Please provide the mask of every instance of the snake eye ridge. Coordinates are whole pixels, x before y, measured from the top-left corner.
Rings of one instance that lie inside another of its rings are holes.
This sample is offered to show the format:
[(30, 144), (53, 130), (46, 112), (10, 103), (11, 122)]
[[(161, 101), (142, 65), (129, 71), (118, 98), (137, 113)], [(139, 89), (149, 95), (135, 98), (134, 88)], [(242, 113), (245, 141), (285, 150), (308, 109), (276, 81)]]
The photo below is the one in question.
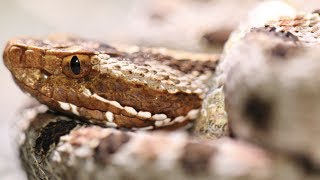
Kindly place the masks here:
[(62, 64), (62, 68), (63, 72), (67, 77), (72, 78), (76, 78), (74, 79), (81, 78), (87, 76), (90, 72), (92, 68), (92, 66), (90, 56), (81, 54), (75, 54), (63, 58)]
[(73, 56), (70, 62), (70, 67), (73, 73), (76, 75), (80, 74), (81, 67), (80, 66), (80, 62), (77, 56)]

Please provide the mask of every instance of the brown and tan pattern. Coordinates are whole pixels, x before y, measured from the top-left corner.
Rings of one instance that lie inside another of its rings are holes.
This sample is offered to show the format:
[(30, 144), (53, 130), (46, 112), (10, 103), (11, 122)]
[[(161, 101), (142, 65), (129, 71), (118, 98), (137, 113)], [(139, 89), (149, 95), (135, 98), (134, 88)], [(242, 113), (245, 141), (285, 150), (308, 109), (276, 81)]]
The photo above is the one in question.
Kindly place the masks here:
[(20, 38), (9, 41), (4, 52), (4, 62), (11, 72), (16, 83), (25, 91), (54, 110), (78, 117), (94, 123), (110, 127), (124, 127), (134, 129), (149, 129), (160, 128), (173, 125), (178, 126), (184, 125), (198, 116), (202, 100), (208, 89), (206, 82), (213, 73), (218, 60), (217, 55), (195, 54), (172, 51), (161, 48), (155, 49), (134, 47), (116, 48), (100, 42), (67, 36), (50, 36), (44, 39), (28, 38)]
[(55, 114), (51, 112), (39, 112), (39, 108), (26, 109), (24, 114), (30, 116), (23, 116), (22, 121), (25, 125), (21, 130), (21, 136), (20, 153), (23, 164), (29, 179), (77, 179), (79, 180), (92, 179), (179, 179), (266, 179), (270, 174), (269, 170), (272, 161), (266, 152), (256, 147), (240, 141), (234, 141), (230, 139), (222, 139), (218, 141), (201, 141), (194, 139), (184, 132), (131, 132), (85, 124), (79, 121), (60, 115)]
[[(319, 54), (318, 29), (320, 17), (318, 13), (313, 13), (281, 18), (263, 25), (245, 29), (231, 46), (226, 46), (225, 53), (217, 76), (210, 80), (215, 68), (217, 57), (212, 55), (182, 53), (161, 48), (149, 48), (117, 46), (113, 47), (99, 42), (71, 37), (49, 37), (44, 39), (22, 38), (10, 41), (5, 50), (4, 59), (17, 84), (51, 109), (64, 114), (47, 111), (42, 107), (27, 109), (23, 115), (21, 139), (19, 144), (21, 159), (30, 179), (103, 179), (107, 177), (113, 179), (282, 179), (320, 179), (320, 147), (314, 140), (319, 134), (317, 118), (319, 114)], [(166, 127), (177, 128), (198, 117), (201, 104), (203, 109), (195, 127), (195, 133), (212, 141), (197, 139), (184, 132), (170, 132), (166, 131), (148, 132), (126, 130), (147, 130)], [(246, 140), (267, 148), (263, 150), (241, 141)], [(229, 135), (237, 139), (226, 138), (213, 141), (213, 139)]]
[(303, 156), (268, 151), (242, 141), (225, 138), (214, 141), (196, 139), (181, 131), (167, 132), (134, 132), (124, 131), (87, 124), (77, 120), (51, 112), (42, 105), (25, 109), (18, 124), (20, 128), (20, 139), (19, 148), (21, 160), (29, 179), (77, 179), (81, 180), (92, 179), (103, 179), (107, 177), (111, 179), (219, 179), (241, 180), (298, 179), (319, 179), (318, 165)]
[(294, 38), (294, 40), (306, 46), (312, 46), (316, 45), (320, 43), (319, 38), (318, 38), (320, 34), (320, 18), (319, 13), (302, 13), (292, 17), (282, 17), (278, 20), (272, 21), (266, 23), (266, 28), (270, 28), (270, 31), (279, 32), (284, 34), (284, 36)]
[(243, 39), (236, 43), (224, 58), (225, 64), (231, 65), (226, 72), (226, 78), (224, 86), (224, 90), (226, 99), (226, 108), (233, 133), (238, 137), (261, 145), (275, 151), (285, 153), (302, 160), (306, 166), (314, 168), (313, 174), (317, 174), (320, 166), (320, 145), (313, 140), (320, 138), (318, 117), (320, 116), (319, 111), (320, 106), (319, 99), (320, 95), (318, 90), (320, 82), (319, 75), (320, 68), (319, 53), (320, 47), (319, 37), (320, 17), (318, 13), (311, 14), (299, 14), (293, 17), (282, 17), (275, 21), (268, 22), (265, 27), (253, 28)]

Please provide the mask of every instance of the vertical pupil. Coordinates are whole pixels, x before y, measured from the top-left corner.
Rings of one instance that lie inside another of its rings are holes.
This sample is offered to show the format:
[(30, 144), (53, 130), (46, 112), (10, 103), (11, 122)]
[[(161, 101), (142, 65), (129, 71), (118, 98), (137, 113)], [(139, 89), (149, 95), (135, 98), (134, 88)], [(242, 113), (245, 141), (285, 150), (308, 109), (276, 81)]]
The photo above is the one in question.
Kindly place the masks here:
[(73, 73), (77, 75), (80, 74), (80, 62), (77, 56), (73, 56), (70, 63), (71, 69)]

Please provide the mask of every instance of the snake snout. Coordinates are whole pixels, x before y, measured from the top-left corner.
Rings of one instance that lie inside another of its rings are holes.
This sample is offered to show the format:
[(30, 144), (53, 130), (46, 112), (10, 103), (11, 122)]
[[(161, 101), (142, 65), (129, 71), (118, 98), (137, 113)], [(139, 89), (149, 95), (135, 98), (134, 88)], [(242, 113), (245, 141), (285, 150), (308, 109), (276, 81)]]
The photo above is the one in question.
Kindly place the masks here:
[(4, 64), (10, 69), (14, 67), (22, 66), (21, 65), (21, 57), (23, 52), (21, 48), (18, 47), (13, 45), (9, 42), (6, 46), (3, 55)]
[(8, 42), (5, 48), (3, 56), (4, 61), (5, 65), (10, 69), (8, 70), (12, 70), (12, 68), (33, 68), (42, 69), (44, 65), (43, 61), (44, 51), (41, 49), (39, 49), (32, 47), (29, 48), (25, 46), (15, 42), (14, 40)]

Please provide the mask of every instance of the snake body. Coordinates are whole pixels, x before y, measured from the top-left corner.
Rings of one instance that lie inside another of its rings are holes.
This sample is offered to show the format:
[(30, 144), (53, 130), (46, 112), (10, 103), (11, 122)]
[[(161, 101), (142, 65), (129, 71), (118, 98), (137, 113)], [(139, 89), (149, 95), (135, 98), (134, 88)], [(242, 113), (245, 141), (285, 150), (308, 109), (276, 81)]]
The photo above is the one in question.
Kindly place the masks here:
[(263, 150), (253, 145), (239, 141), (234, 142), (232, 139), (223, 139), (215, 141), (196, 140), (184, 131), (139, 131), (133, 132), (120, 130), (113, 128), (105, 128), (91, 124), (87, 124), (82, 121), (51, 112), (46, 112), (46, 108), (41, 105), (24, 110), (20, 123), (24, 124), (21, 134), (20, 155), (29, 179), (61, 179), (68, 180), (77, 179), (81, 180), (94, 179), (188, 179), (223, 179), (227, 177), (230, 179), (252, 179), (265, 177), (270, 168), (271, 162), (268, 154)]
[[(18, 85), (23, 89), (54, 110), (104, 126), (121, 127), (146, 130), (170, 126), (177, 127), (197, 118), (200, 106), (204, 98), (202, 117), (198, 131), (214, 131), (224, 129), (226, 124), (225, 118), (227, 113), (233, 135), (268, 148), (268, 152), (249, 146), (242, 146), (231, 140), (232, 146), (224, 146), (225, 141), (210, 141), (195, 140), (179, 132), (159, 134), (134, 133), (94, 126), (72, 118), (50, 112), (35, 112), (31, 118), (24, 118), (30, 121), (23, 134), (28, 141), (22, 141), (21, 154), (31, 178), (43, 177), (48, 179), (101, 178), (106, 176), (124, 179), (133, 176), (137, 179), (144, 179), (167, 177), (184, 179), (189, 178), (208, 179), (215, 177), (222, 179), (319, 179), (319, 146), (311, 137), (318, 137), (318, 122), (314, 119), (319, 116), (318, 85), (318, 74), (320, 67), (317, 54), (319, 50), (318, 46), (319, 14), (311, 13), (288, 17), (283, 17), (259, 27), (251, 27), (243, 32), (241, 37), (225, 51), (219, 66), (220, 70), (214, 78), (210, 78), (214, 71), (217, 57), (205, 55), (192, 56), (160, 49), (132, 48), (116, 48), (97, 42), (68, 37), (64, 39), (16, 39), (9, 42), (4, 53), (4, 59)], [(304, 72), (300, 68), (304, 65), (309, 65)], [(210, 90), (206, 83), (213, 84)], [(72, 172), (80, 171), (79, 176)]]
[(228, 117), (234, 133), (239, 137), (261, 145), (265, 147), (297, 156), (302, 157), (314, 168), (315, 172), (319, 172), (320, 162), (320, 145), (313, 140), (319, 138), (319, 124), (318, 120), (320, 103), (319, 98), (319, 72), (320, 68), (319, 57), (319, 37), (320, 17), (318, 13), (303, 13), (288, 17), (282, 17), (277, 20), (267, 22), (265, 26), (252, 28), (242, 39), (233, 46), (223, 60), (227, 64), (232, 64), (225, 73), (226, 79), (224, 83), (224, 89), (226, 100), (226, 109), (228, 113)]
[(218, 59), (217, 55), (196, 54), (177, 52), (164, 49), (131, 47), (115, 48), (100, 42), (65, 36), (51, 36), (42, 39), (30, 38), (20, 38), (9, 41), (4, 52), (4, 62), (13, 75), (14, 79), (19, 86), (34, 97), (54, 110), (81, 118), (91, 122), (109, 127), (123, 127), (133, 129), (151, 129), (172, 126), (177, 127), (197, 118), (202, 101), (208, 89), (206, 82), (213, 73)]

